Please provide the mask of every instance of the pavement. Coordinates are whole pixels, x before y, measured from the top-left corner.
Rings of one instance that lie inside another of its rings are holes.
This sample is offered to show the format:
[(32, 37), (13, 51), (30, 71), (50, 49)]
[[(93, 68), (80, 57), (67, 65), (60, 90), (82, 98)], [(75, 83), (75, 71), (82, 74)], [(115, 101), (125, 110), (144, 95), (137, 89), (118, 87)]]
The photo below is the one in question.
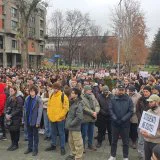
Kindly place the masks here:
[[(24, 155), (24, 152), (27, 148), (27, 143), (23, 138), (23, 133), (22, 131), (19, 145), (19, 149), (15, 151), (8, 151), (6, 150), (7, 148), (10, 144), (10, 138), (8, 134), (7, 137), (7, 141), (0, 141), (0, 160), (65, 160), (65, 158), (69, 153), (69, 148), (67, 143), (66, 148), (66, 152), (68, 153), (64, 156), (61, 156), (60, 153), (60, 149), (58, 146), (56, 151), (54, 151), (46, 152), (44, 151), (46, 147), (50, 146), (50, 142), (48, 141), (44, 141), (44, 139), (43, 135), (40, 135), (39, 150), (38, 156), (34, 157), (33, 158), (32, 154), (26, 155)], [(96, 151), (92, 151), (86, 150), (86, 152), (84, 155), (84, 160), (107, 160), (110, 155), (110, 147), (107, 140), (105, 140), (102, 147)], [(122, 151), (122, 143), (120, 139), (119, 141), (117, 151), (117, 160), (123, 160)], [(129, 160), (138, 160), (138, 155), (137, 151), (130, 148), (129, 153)]]

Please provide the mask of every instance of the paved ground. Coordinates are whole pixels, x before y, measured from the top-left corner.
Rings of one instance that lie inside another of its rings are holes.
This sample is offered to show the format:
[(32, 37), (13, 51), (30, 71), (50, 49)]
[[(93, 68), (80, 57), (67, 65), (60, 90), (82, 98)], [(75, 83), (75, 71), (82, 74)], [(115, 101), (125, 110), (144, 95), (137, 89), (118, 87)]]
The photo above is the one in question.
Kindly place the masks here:
[[(59, 148), (57, 148), (57, 150), (53, 152), (45, 152), (44, 149), (51, 144), (49, 143), (51, 142), (45, 141), (43, 140), (43, 136), (41, 134), (40, 136), (39, 153), (37, 157), (36, 158), (31, 155), (32, 154), (26, 155), (23, 154), (27, 147), (27, 142), (23, 141), (23, 137), (22, 136), (19, 145), (19, 149), (13, 152), (9, 151), (6, 151), (6, 149), (10, 144), (10, 140), (8, 137), (8, 140), (6, 141), (0, 141), (0, 160), (65, 160), (65, 158), (68, 154), (66, 156), (62, 156), (61, 157)], [(85, 155), (84, 156), (84, 160), (107, 160), (108, 156), (109, 158), (110, 148), (107, 141), (104, 141), (103, 146), (95, 152), (89, 151), (87, 150)], [(117, 153), (117, 160), (122, 160), (122, 154), (121, 141), (119, 141)], [(130, 149), (130, 154), (129, 159), (132, 160), (138, 160), (137, 154), (136, 150)], [(69, 153), (69, 149), (67, 144), (67, 149), (66, 147), (67, 153)], [(9, 137), (9, 135), (7, 136)]]

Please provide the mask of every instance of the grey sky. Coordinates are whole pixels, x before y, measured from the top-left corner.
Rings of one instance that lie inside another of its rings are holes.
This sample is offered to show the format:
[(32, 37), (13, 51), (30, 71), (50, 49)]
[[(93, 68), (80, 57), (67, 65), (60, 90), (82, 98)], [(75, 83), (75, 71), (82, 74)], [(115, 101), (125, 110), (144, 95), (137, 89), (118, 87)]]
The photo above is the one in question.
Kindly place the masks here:
[[(57, 9), (64, 11), (68, 9), (77, 9), (85, 13), (89, 13), (91, 18), (91, 19), (95, 20), (95, 23), (101, 26), (105, 32), (108, 29), (111, 22), (110, 21), (110, 12), (114, 5), (118, 5), (118, 4), (120, 0), (51, 0), (50, 3), (51, 3), (49, 8), (48, 11), (48, 15), (50, 16), (53, 11)], [(143, 10), (145, 14), (147, 27), (149, 28), (148, 36), (149, 38), (149, 42), (152, 42), (153, 39), (155, 34), (157, 33), (158, 29), (160, 26), (160, 19), (159, 21), (160, 13), (160, 0), (139, 0), (141, 3), (141, 7)]]

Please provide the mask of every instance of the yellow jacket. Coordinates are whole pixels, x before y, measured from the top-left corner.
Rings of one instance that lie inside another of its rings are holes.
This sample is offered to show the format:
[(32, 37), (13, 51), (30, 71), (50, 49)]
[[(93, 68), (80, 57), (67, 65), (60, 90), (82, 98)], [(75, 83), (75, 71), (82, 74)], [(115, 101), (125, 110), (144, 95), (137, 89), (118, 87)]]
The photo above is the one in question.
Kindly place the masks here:
[(66, 95), (64, 95), (64, 102), (62, 103), (61, 97), (62, 93), (63, 92), (59, 91), (58, 92), (54, 94), (49, 98), (47, 110), (48, 117), (51, 122), (59, 122), (65, 119), (66, 117), (66, 115), (69, 110), (69, 101)]

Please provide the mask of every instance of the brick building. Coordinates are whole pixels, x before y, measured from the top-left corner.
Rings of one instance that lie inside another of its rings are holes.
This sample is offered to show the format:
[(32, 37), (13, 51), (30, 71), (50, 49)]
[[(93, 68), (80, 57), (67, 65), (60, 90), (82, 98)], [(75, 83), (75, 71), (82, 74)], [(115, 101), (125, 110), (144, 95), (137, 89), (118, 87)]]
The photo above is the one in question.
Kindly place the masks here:
[[(21, 64), (21, 43), (19, 37), (18, 39), (19, 34), (18, 29), (19, 29), (20, 15), (16, 6), (16, 0), (0, 0), (0, 66), (7, 67), (20, 66)], [(30, 66), (32, 65), (37, 66), (40, 64), (41, 58), (44, 54), (44, 37), (46, 30), (46, 10), (43, 6), (39, 5), (38, 4), (36, 13), (33, 13), (30, 19), (28, 29), (28, 40), (29, 38), (28, 44), (29, 62)]]

